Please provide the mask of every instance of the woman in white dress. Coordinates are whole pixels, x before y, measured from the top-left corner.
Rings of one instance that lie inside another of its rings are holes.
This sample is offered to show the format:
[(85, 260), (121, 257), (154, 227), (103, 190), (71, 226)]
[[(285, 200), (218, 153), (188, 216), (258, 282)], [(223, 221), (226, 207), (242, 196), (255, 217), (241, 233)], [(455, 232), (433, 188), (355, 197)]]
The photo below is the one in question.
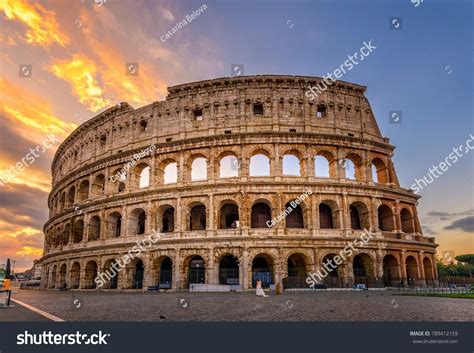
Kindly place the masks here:
[(268, 297), (268, 294), (267, 296), (262, 288), (262, 284), (261, 280), (257, 280), (256, 285), (256, 295), (262, 297)]

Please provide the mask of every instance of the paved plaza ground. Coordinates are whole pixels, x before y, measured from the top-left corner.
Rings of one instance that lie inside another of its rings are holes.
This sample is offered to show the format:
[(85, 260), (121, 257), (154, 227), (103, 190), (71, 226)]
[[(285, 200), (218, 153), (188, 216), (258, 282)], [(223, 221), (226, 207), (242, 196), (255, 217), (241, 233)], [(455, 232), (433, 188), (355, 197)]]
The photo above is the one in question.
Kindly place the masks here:
[[(67, 291), (22, 290), (13, 294), (13, 298), (68, 321), (289, 321), (474, 321), (474, 300), (432, 297), (399, 296), (387, 291), (350, 291), (285, 292), (281, 295), (270, 294), (268, 298), (256, 297), (253, 292), (235, 293), (191, 293), (187, 292), (151, 293), (121, 292)], [(7, 308), (0, 312), (0, 320), (5, 319)], [(31, 315), (31, 321), (37, 320), (39, 316)], [(18, 320), (27, 320), (23, 314)], [(14, 314), (13, 310), (8, 316)]]

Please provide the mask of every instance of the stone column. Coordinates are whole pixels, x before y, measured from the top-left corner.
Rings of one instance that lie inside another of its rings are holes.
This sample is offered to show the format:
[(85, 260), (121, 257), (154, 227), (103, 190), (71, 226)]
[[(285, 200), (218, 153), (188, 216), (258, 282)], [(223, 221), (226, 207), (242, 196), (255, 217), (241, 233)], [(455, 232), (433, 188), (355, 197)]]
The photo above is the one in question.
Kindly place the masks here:
[(279, 152), (279, 144), (277, 143), (273, 145), (274, 153), (273, 157), (270, 158), (273, 162), (273, 167), (271, 171), (271, 175), (277, 179), (274, 180), (280, 180), (280, 179), (282, 175), (282, 163), (281, 158)]
[(153, 262), (149, 252), (147, 252), (143, 257), (144, 269), (143, 290), (147, 290), (147, 287), (153, 285), (153, 268), (152, 270)]
[(101, 240), (105, 240), (106, 239), (107, 227), (106, 211), (104, 209), (100, 214), (101, 219), (100, 228), (100, 238)]
[(185, 172), (186, 174), (187, 170), (185, 170), (185, 167), (184, 154), (181, 150), (181, 152), (179, 155), (179, 168), (178, 172), (177, 181), (178, 185), (185, 183)]
[(404, 285), (406, 286), (407, 284), (407, 276), (405, 260), (405, 250), (401, 250), (400, 254), (400, 258), (401, 280), (403, 280)]
[(342, 207), (341, 211), (342, 215), (342, 228), (345, 230), (351, 229), (351, 223), (349, 215), (350, 215), (349, 208), (347, 200), (347, 193), (344, 192), (342, 195)]
[(344, 276), (344, 285), (347, 287), (352, 287), (354, 283), (353, 264), (353, 259), (352, 257), (343, 262), (345, 278)]
[(317, 236), (317, 230), (321, 229), (320, 228), (319, 206), (320, 202), (320, 197), (317, 198), (316, 194), (314, 194), (310, 196), (310, 197), (312, 201), (313, 213), (313, 236)]
[(209, 222), (207, 226), (207, 227), (210, 232), (211, 237), (213, 233), (213, 232), (216, 228), (215, 229), (214, 210), (214, 196), (213, 194), (209, 194), (209, 207), (208, 211), (209, 217)]
[(151, 234), (152, 224), (152, 213), (153, 215), (151, 201), (148, 201), (146, 206), (145, 209), (146, 214), (145, 225), (145, 233), (143, 234)]
[(178, 196), (176, 199), (176, 203), (175, 220), (174, 224), (175, 232), (177, 232), (181, 233), (184, 229), (182, 223), (182, 212), (181, 197)]
[(248, 252), (245, 248), (242, 252), (242, 260), (239, 265), (239, 274), (240, 276), (239, 281), (242, 286), (242, 288), (245, 292), (249, 287), (249, 282), (248, 284), (249, 278), (249, 272), (248, 274), (249, 269), (248, 256)]
[(376, 197), (372, 197), (371, 200), (371, 210), (370, 214), (372, 227), (374, 231), (378, 232), (380, 231), (379, 227), (378, 216), (378, 207), (379, 201)]
[(345, 179), (345, 167), (344, 169), (345, 164), (343, 152), (339, 149), (337, 150), (337, 154), (335, 158), (336, 168), (335, 167), (336, 175), (336, 179), (342, 180)]
[(393, 217), (394, 230), (400, 232), (402, 229), (401, 225), (400, 212), (400, 200), (397, 199), (395, 202)]
[(214, 250), (212, 246), (209, 251), (209, 261), (206, 265), (206, 279), (205, 283), (208, 284), (216, 284), (215, 277), (216, 277), (214, 259)]
[(81, 264), (80, 271), (79, 285), (79, 289), (84, 289), (85, 287), (85, 277), (86, 273), (85, 268), (85, 263)]
[(175, 251), (175, 255), (172, 268), (173, 272), (172, 279), (172, 288), (175, 290), (180, 289), (184, 286), (182, 285), (180, 275), (181, 277), (181, 270), (180, 272), (181, 267), (180, 250), (181, 249), (176, 249)]
[(439, 285), (438, 270), (437, 271), (436, 259), (436, 255), (434, 254), (431, 255), (431, 260), (433, 268), (433, 272), (434, 280), (435, 285)]
[(418, 252), (418, 270), (420, 279), (420, 283), (418, 283), (422, 286), (426, 286), (426, 276), (423, 264), (423, 256), (424, 252), (423, 251), (419, 251), (421, 252)]
[[(284, 206), (282, 202), (282, 194), (278, 192), (277, 197), (277, 201), (276, 210), (272, 212), (272, 217), (275, 218), (279, 215), (278, 214), (282, 213)], [(284, 235), (284, 232), (286, 220), (284, 219), (279, 222), (277, 222), (276, 227), (277, 231), (277, 235)]]
[(121, 236), (126, 237), (128, 237), (128, 210), (126, 206), (122, 206), (122, 210), (121, 215), (122, 215), (121, 226)]

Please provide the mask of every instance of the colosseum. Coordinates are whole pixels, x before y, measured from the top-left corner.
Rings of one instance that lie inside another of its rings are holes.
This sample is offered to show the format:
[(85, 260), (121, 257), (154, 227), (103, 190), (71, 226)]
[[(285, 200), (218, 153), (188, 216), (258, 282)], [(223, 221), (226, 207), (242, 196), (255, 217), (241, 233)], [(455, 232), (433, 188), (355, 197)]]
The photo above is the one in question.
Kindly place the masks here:
[[(381, 134), (365, 93), (366, 87), (341, 81), (335, 82), (312, 101), (305, 94), (308, 88), (323, 82), (317, 77), (274, 75), (257, 75), (207, 80), (169, 87), (166, 99), (135, 109), (125, 102), (110, 108), (79, 126), (59, 147), (52, 163), (52, 188), (48, 200), (50, 215), (45, 227), (42, 288), (58, 288), (64, 284), (73, 289), (159, 289), (250, 290), (258, 279), (267, 287), (281, 284), (286, 288), (307, 287), (307, 275), (319, 270), (336, 256), (346, 245), (370, 231), (373, 236), (370, 241), (356, 248), (352, 256), (344, 259), (323, 278), (327, 287), (349, 287), (358, 284), (374, 287), (409, 285), (423, 286), (437, 280), (435, 261), (436, 244), (433, 238), (423, 237), (417, 213), (418, 196), (410, 190), (400, 187), (392, 160), (395, 147)], [(130, 249), (151, 234), (159, 234), (159, 240), (130, 256)], [(108, 273), (128, 254), (128, 261), (99, 287), (96, 280), (98, 274)]]

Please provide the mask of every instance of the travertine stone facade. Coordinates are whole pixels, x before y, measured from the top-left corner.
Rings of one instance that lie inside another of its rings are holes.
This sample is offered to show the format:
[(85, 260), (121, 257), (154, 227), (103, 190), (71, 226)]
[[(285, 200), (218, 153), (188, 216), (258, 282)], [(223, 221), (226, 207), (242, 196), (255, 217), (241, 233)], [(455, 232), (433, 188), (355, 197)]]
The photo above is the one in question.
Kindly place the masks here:
[[(94, 288), (97, 272), (104, 272), (139, 241), (155, 230), (163, 233), (160, 241), (134, 259), (105, 288), (128, 289), (159, 285), (163, 288), (184, 289), (192, 283), (223, 284), (251, 288), (255, 279), (260, 278), (267, 284), (282, 282), (286, 286), (305, 286), (306, 274), (317, 270), (348, 243), (370, 228), (375, 237), (342, 263), (324, 282), (333, 286), (350, 286), (356, 282), (372, 286), (414, 284), (422, 285), (437, 280), (434, 239), (422, 236), (416, 208), (418, 197), (412, 191), (400, 187), (392, 161), (394, 147), (381, 134), (362, 86), (339, 81), (312, 102), (304, 95), (308, 87), (316, 85), (321, 79), (313, 77), (263, 75), (209, 80), (170, 87), (167, 99), (136, 109), (126, 103), (110, 108), (78, 127), (59, 147), (52, 164), (53, 182), (48, 201), (50, 217), (44, 227), (43, 287), (56, 287), (65, 282), (72, 288)], [(268, 228), (269, 221), (287, 208), (290, 202), (309, 190), (311, 193), (282, 221)], [(133, 156), (151, 146), (149, 153), (138, 160)], [(126, 168), (122, 178), (116, 173)]]

